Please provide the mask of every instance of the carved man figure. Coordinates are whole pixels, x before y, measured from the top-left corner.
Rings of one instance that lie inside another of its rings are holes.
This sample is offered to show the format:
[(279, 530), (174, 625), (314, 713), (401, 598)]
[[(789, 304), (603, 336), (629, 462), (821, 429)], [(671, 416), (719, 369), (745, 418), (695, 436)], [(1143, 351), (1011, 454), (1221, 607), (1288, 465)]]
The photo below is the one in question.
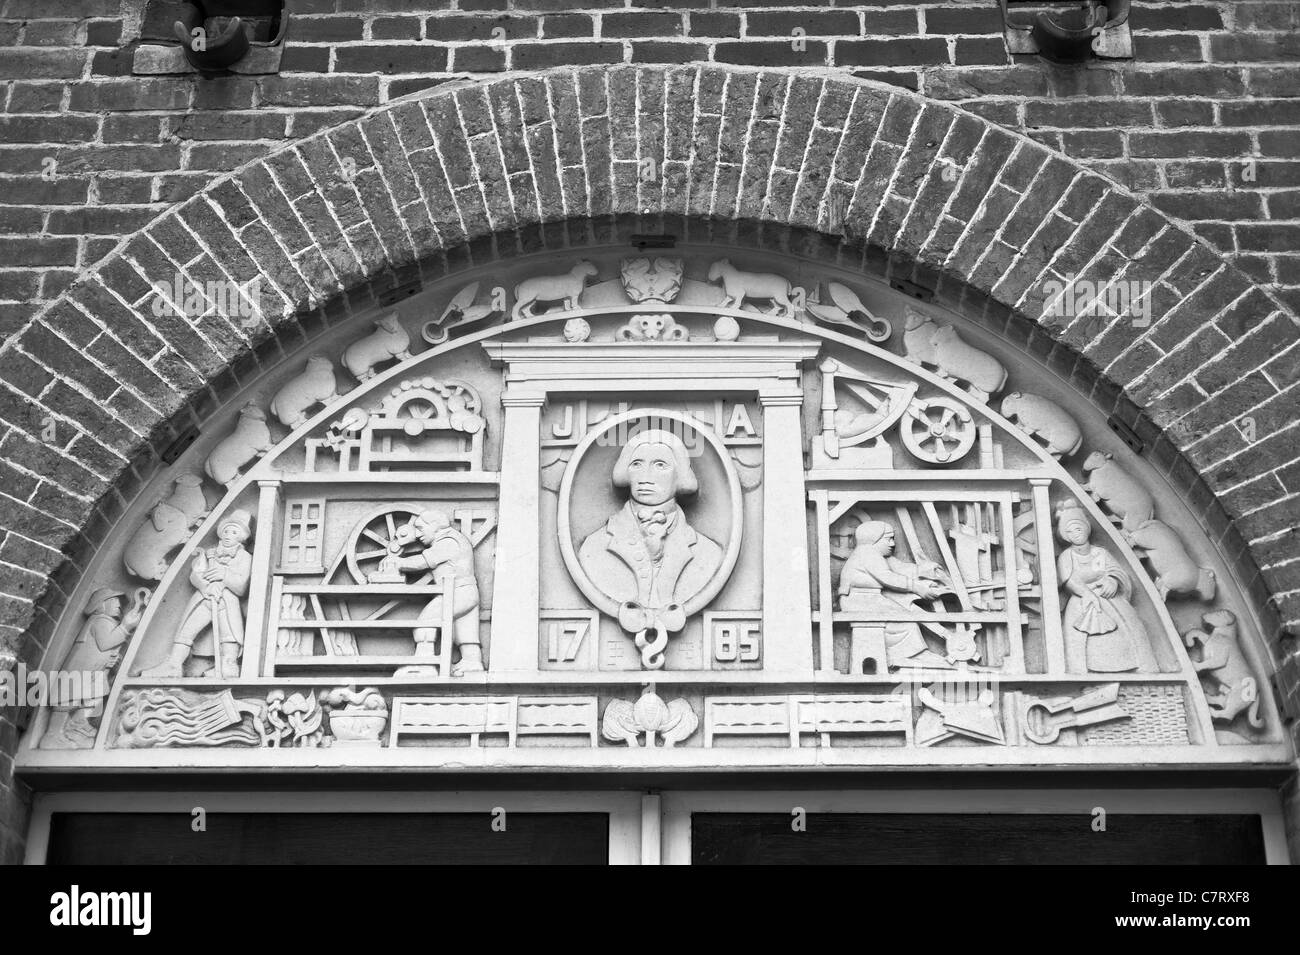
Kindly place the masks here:
[[(454, 623), (454, 644), (459, 649), (460, 659), (452, 668), (451, 676), (484, 671), (479, 634), (478, 610), (480, 598), (474, 565), (473, 545), (465, 535), (453, 527), (447, 513), (431, 508), (419, 514), (403, 528), (403, 538), (420, 541), (424, 548), (417, 554), (398, 558), (396, 568), (404, 573), (431, 573), (435, 579), (454, 577), (451, 595), (436, 595), (418, 616), (421, 621), (442, 621), (446, 601), (450, 596)], [(416, 657), (436, 655), (437, 627), (414, 629)]]
[[(142, 608), (138, 603), (123, 617), (122, 592), (108, 588), (98, 588), (90, 595), (85, 610), (86, 620), (61, 666), (62, 673), (103, 676), (101, 685), (81, 686), (80, 692), (49, 700), (53, 708), (48, 728), (39, 745), (45, 749), (73, 749), (88, 748), (93, 745), (96, 729), (89, 719), (99, 716), (108, 685), (107, 674), (118, 662), (123, 644), (136, 629), (142, 616)], [(53, 680), (52, 688), (62, 687), (62, 680)]]
[(684, 444), (675, 434), (661, 430), (646, 430), (632, 437), (623, 448), (615, 464), (612, 477), (615, 487), (628, 488), (630, 499), (582, 543), (578, 561), (594, 585), (615, 600), (653, 614), (684, 603), (703, 589), (721, 564), (723, 553), (718, 544), (690, 526), (678, 503), (678, 497), (694, 494), (699, 487)]
[(243, 545), (251, 535), (251, 518), (247, 511), (237, 509), (230, 512), (218, 525), (216, 546), (197, 550), (192, 559), (190, 581), (197, 591), (186, 605), (169, 658), (143, 675), (153, 677), (179, 677), (187, 660), (212, 658), (214, 662), (201, 675), (217, 675), (225, 679), (237, 678), (245, 634), (241, 601), (248, 593), (252, 564), (251, 556)]

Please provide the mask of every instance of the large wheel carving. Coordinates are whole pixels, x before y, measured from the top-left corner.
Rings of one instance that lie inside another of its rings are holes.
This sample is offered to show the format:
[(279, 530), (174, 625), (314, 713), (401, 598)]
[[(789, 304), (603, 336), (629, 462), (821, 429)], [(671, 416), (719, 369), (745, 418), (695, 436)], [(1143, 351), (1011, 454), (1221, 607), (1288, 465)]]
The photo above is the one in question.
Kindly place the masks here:
[(900, 430), (905, 445), (915, 458), (933, 464), (951, 464), (963, 458), (973, 447), (976, 434), (976, 426), (969, 411), (955, 400), (943, 396), (926, 399), (914, 399), (903, 419)]
[(419, 513), (408, 506), (387, 505), (374, 511), (356, 524), (350, 533), (344, 550), (349, 571), (356, 582), (362, 584), (367, 583), (371, 574), (378, 570), (381, 561), (392, 554), (402, 552), (397, 542), (398, 529)]

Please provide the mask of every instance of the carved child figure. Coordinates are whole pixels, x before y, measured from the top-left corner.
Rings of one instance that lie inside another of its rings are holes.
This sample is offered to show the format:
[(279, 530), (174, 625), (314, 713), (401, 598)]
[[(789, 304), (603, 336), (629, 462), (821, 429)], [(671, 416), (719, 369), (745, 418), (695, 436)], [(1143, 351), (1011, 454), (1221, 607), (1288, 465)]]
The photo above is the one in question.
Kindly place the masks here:
[(1259, 730), (1265, 725), (1261, 715), (1258, 683), (1240, 647), (1237, 621), (1233, 612), (1218, 608), (1203, 615), (1202, 620), (1209, 631), (1194, 629), (1184, 635), (1184, 643), (1190, 649), (1200, 648), (1201, 659), (1193, 664), (1207, 684), (1207, 690), (1217, 690), (1212, 694), (1206, 692), (1212, 718), (1217, 722), (1230, 723), (1244, 711), (1249, 725)]
[[(484, 671), (479, 632), (478, 612), (480, 597), (474, 565), (473, 545), (467, 537), (452, 526), (450, 518), (443, 511), (432, 509), (422, 512), (402, 528), (400, 540), (417, 541), (424, 546), (418, 554), (397, 558), (395, 568), (404, 573), (431, 573), (436, 580), (453, 575), (454, 582), (451, 595), (455, 646), (459, 649), (460, 659), (452, 668), (451, 676)], [(415, 657), (435, 656), (437, 627), (422, 627), (414, 630)], [(419, 616), (420, 621), (439, 622), (443, 619), (446, 595), (437, 595), (429, 602)]]
[[(122, 604), (123, 592), (108, 588), (98, 588), (88, 598), (85, 611), (86, 621), (62, 664), (61, 670), (66, 673), (103, 675), (100, 686), (82, 686), (80, 692), (51, 699), (52, 710), (48, 728), (40, 743), (42, 749), (84, 749), (93, 745), (97, 727), (90, 720), (99, 716), (108, 687), (107, 674), (118, 663), (122, 646), (136, 629), (142, 617), (144, 599), (138, 599), (123, 617)], [(65, 689), (62, 681), (52, 681), (52, 692), (59, 693)], [(147, 596), (148, 592), (142, 588), (140, 593)]]
[(251, 517), (245, 510), (237, 509), (228, 514), (217, 527), (218, 545), (195, 551), (191, 565), (190, 581), (197, 591), (186, 605), (168, 659), (142, 674), (149, 677), (182, 677), (187, 662), (212, 660), (212, 665), (202, 668), (202, 676), (216, 675), (224, 679), (238, 678), (245, 633), (241, 601), (248, 594), (252, 565), (251, 555), (243, 545), (251, 537)]

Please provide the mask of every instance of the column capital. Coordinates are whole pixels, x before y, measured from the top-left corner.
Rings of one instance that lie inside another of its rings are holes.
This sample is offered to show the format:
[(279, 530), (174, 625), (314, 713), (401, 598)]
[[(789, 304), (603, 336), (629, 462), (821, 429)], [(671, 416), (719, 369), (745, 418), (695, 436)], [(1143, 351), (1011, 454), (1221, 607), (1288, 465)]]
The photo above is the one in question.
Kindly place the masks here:
[(501, 402), (502, 407), (541, 407), (545, 404), (547, 395), (543, 392), (525, 391), (513, 391), (508, 390), (502, 395)]
[(804, 396), (801, 390), (784, 390), (767, 392), (761, 390), (758, 395), (759, 402), (763, 407), (776, 406), (798, 406), (803, 404)]

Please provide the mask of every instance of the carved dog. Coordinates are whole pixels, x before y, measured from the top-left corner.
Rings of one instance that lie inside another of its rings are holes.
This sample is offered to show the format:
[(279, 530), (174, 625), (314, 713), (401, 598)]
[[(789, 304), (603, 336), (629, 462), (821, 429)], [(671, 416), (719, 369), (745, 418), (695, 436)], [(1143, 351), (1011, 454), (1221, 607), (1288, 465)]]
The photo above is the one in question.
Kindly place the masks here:
[(1138, 482), (1115, 463), (1111, 454), (1107, 452), (1093, 452), (1084, 460), (1083, 469), (1087, 476), (1084, 486), (1089, 495), (1111, 513), (1113, 521), (1131, 533), (1154, 516), (1154, 499)]
[(936, 325), (930, 318), (915, 310), (909, 310), (905, 319), (904, 338), (905, 356), (914, 362), (933, 367), (940, 376), (954, 382), (966, 382), (966, 391), (979, 401), (987, 402), (991, 395), (1000, 391), (1005, 386), (1008, 374), (1004, 366), (993, 356), (966, 343), (952, 325)]
[(788, 318), (793, 317), (795, 309), (790, 297), (793, 288), (790, 282), (782, 276), (772, 273), (760, 273), (743, 271), (732, 266), (727, 258), (713, 262), (708, 272), (709, 282), (722, 281), (725, 298), (723, 304), (729, 307), (740, 308), (745, 300), (766, 300), (772, 303), (771, 314)]
[(1154, 580), (1162, 600), (1172, 594), (1176, 595), (1194, 593), (1207, 602), (1212, 600), (1216, 590), (1216, 578), (1213, 570), (1198, 566), (1189, 555), (1180, 537), (1175, 531), (1159, 520), (1150, 519), (1132, 531), (1122, 530), (1125, 540), (1147, 560), (1154, 575)]
[(585, 288), (587, 279), (597, 275), (597, 268), (589, 261), (584, 259), (578, 261), (569, 272), (557, 275), (535, 277), (519, 283), (515, 289), (515, 304), (511, 314), (514, 321), (537, 316), (533, 305), (540, 303), (562, 302), (565, 310), (578, 309), (578, 300)]
[(1047, 451), (1058, 460), (1063, 456), (1075, 454), (1082, 445), (1082, 433), (1074, 419), (1058, 405), (1039, 395), (1028, 393), (1014, 392), (1004, 398), (1001, 407), (1002, 414), (1025, 431), (1045, 444)]
[(265, 414), (261, 409), (250, 403), (241, 410), (240, 416), (232, 433), (216, 444), (205, 463), (205, 471), (212, 480), (229, 488), (238, 477), (242, 468), (261, 454), (271, 450), (273, 445)]
[(294, 429), (306, 422), (308, 410), (319, 404), (326, 404), (337, 396), (337, 383), (333, 365), (329, 358), (322, 355), (313, 355), (308, 358), (305, 370), (292, 379), (279, 390), (271, 401), (270, 410), (287, 428)]
[(1236, 616), (1228, 610), (1218, 608), (1203, 615), (1202, 622), (1210, 631), (1195, 629), (1183, 635), (1184, 643), (1190, 650), (1200, 646), (1201, 661), (1194, 663), (1196, 670), (1214, 682), (1219, 693), (1207, 697), (1213, 720), (1228, 723), (1245, 710), (1250, 726), (1259, 730), (1265, 723), (1260, 715), (1260, 702), (1257, 681), (1240, 648)]
[(399, 320), (395, 311), (382, 316), (375, 321), (375, 331), (351, 344), (344, 351), (343, 362), (349, 373), (360, 381), (366, 381), (375, 374), (374, 369), (380, 363), (392, 358), (404, 361), (410, 358), (410, 336)]

